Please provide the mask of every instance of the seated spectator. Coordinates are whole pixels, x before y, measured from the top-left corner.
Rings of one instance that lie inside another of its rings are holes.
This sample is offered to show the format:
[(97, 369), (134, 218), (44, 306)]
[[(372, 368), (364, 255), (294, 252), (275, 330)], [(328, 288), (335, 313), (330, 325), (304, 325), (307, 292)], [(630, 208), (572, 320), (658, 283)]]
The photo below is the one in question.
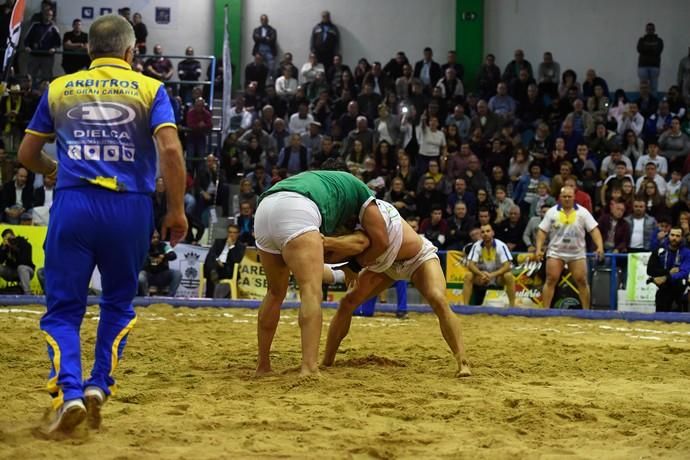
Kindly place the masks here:
[(530, 85), (534, 85), (536, 90), (536, 81), (531, 77), (526, 68), (519, 69), (518, 77), (510, 83), (508, 89), (509, 94), (516, 102), (518, 106), (523, 104), (527, 101), (528, 95), (528, 88)]
[(643, 135), (646, 139), (651, 139), (659, 136), (664, 132), (670, 129), (673, 118), (675, 115), (670, 112), (668, 101), (665, 99), (659, 102), (658, 109), (655, 113), (651, 114), (646, 120)]
[(410, 194), (405, 188), (403, 180), (398, 177), (393, 177), (390, 188), (385, 194), (383, 200), (393, 204), (403, 218), (405, 219), (415, 214), (416, 208), (414, 194)]
[(585, 80), (582, 85), (582, 89), (583, 97), (587, 99), (595, 95), (596, 95), (596, 87), (598, 86), (602, 89), (602, 93), (604, 97), (609, 98), (610, 95), (608, 85), (606, 80), (597, 75), (595, 69), (588, 69), (586, 72), (586, 76)]
[[(327, 80), (333, 84), (340, 81), (344, 73), (348, 73), (352, 76), (350, 68), (342, 62), (342, 56), (336, 53), (333, 57), (333, 61), (331, 66), (326, 72)], [(341, 91), (335, 91), (335, 94), (339, 94)]]
[(504, 72), (502, 76), (502, 80), (506, 82), (507, 84), (511, 84), (514, 79), (518, 78), (519, 72), (522, 69), (526, 69), (530, 78), (534, 76), (533, 70), (530, 62), (524, 59), (524, 53), (522, 49), (517, 49), (514, 53), (514, 60), (510, 61), (506, 66)]
[(276, 72), (274, 76), (276, 80), (284, 75), (284, 71), (286, 67), (289, 69), (288, 77), (297, 80), (299, 76), (299, 72), (297, 68), (293, 63), (293, 57), (291, 52), (287, 52), (283, 54), (283, 59), (279, 63), (277, 67)]
[(322, 72), (317, 72), (314, 80), (310, 83), (304, 86), (305, 90), (305, 95), (310, 104), (315, 104), (316, 102), (322, 94), (328, 95), (330, 89), (324, 73)]
[(605, 123), (607, 120), (610, 102), (607, 96), (605, 95), (603, 87), (600, 85), (596, 85), (592, 95), (587, 98), (587, 110), (592, 116), (595, 123)]
[(557, 135), (559, 137), (563, 138), (565, 145), (565, 149), (568, 153), (571, 156), (575, 155), (577, 146), (584, 142), (584, 137), (582, 133), (574, 129), (574, 125), (571, 121), (566, 119), (561, 125), (561, 129)]
[(612, 200), (607, 207), (608, 211), (603, 214), (598, 220), (599, 229), (601, 233), (604, 244), (605, 253), (626, 253), (630, 239), (630, 228), (628, 223), (624, 218), (625, 208), (625, 204), (621, 202)]
[(652, 162), (648, 162), (645, 166), (645, 172), (644, 176), (639, 177), (635, 183), (635, 189), (637, 193), (644, 193), (644, 190), (642, 188), (643, 182), (648, 181), (654, 182), (659, 195), (663, 196), (666, 194), (667, 184), (665, 180), (658, 172), (657, 168), (656, 163)]
[[(194, 49), (190, 46), (186, 48), (185, 53), (186, 58), (178, 63), (178, 77), (180, 81), (191, 82), (198, 82), (202, 73), (200, 61), (194, 58)], [(180, 96), (184, 103), (191, 102), (191, 96), (192, 88), (197, 83), (180, 83)], [(263, 92), (263, 85), (261, 85), (262, 90)]]
[(468, 211), (467, 205), (461, 201), (457, 201), (453, 208), (453, 212), (448, 221), (448, 238), (446, 244), (447, 250), (461, 250), (466, 245), (471, 242), (470, 237), (470, 231), (476, 227), (476, 220)]
[(575, 93), (575, 97), (579, 97), (581, 94), (581, 86), (577, 79), (577, 75), (572, 69), (568, 69), (564, 71), (561, 77), (561, 82), (558, 88), (559, 98), (563, 99), (567, 97), (569, 92), (574, 89)]
[(617, 124), (617, 134), (622, 135), (626, 130), (630, 129), (633, 130), (636, 135), (640, 136), (643, 130), (645, 120), (643, 115), (639, 113), (638, 105), (634, 102), (629, 102), (623, 109), (619, 116), (616, 120)]
[[(593, 210), (591, 194), (581, 190), (574, 177), (568, 177), (564, 182), (564, 186), (572, 187), (575, 191), (574, 200), (577, 205), (585, 208), (592, 214)], [(632, 190), (632, 181), (627, 181), (630, 185)]]
[[(593, 155), (597, 160), (599, 162), (610, 153), (614, 145), (615, 132), (609, 130), (604, 123), (597, 123), (593, 134), (588, 138), (586, 143)], [(626, 156), (632, 158), (631, 154), (626, 151)], [(634, 134), (634, 132), (630, 129), (630, 133)], [(625, 141), (625, 137), (628, 135), (624, 135), (624, 143)]]
[(255, 244), (254, 224), (255, 220), (254, 215), (254, 209), (250, 202), (245, 201), (240, 203), (240, 213), (234, 218), (240, 230), (238, 241), (248, 246), (254, 246)]
[(669, 213), (665, 203), (665, 196), (659, 192), (657, 183), (653, 180), (643, 176), (641, 179), (640, 189), (637, 194), (637, 198), (643, 199), (645, 201), (647, 208), (647, 213), (659, 220), (660, 216), (665, 215)]
[(549, 154), (551, 145), (550, 133), (550, 129), (547, 124), (542, 122), (537, 124), (537, 127), (533, 138), (529, 142), (527, 147), (529, 154), (533, 160), (545, 161)]
[(290, 116), (289, 125), (289, 129), (290, 133), (296, 134), (300, 135), (307, 132), (309, 126), (314, 120), (312, 115), (308, 111), (309, 105), (305, 102), (301, 102), (298, 107), (298, 112)]
[(577, 177), (583, 177), (585, 169), (591, 169), (592, 171), (596, 171), (596, 166), (593, 160), (590, 159), (590, 152), (586, 144), (582, 144), (578, 145), (575, 157), (572, 162), (572, 170), (573, 174)]
[(573, 104), (573, 111), (568, 114), (564, 122), (572, 123), (573, 131), (583, 137), (589, 136), (593, 133), (595, 120), (591, 113), (584, 111), (584, 102), (580, 99), (576, 99)]
[(328, 128), (331, 124), (333, 117), (333, 110), (332, 110), (330, 97), (328, 91), (321, 90), (318, 95), (318, 97), (314, 102), (313, 100), (310, 109), (314, 120), (320, 123), (322, 127)]
[(487, 54), (484, 62), (480, 67), (477, 78), (477, 82), (479, 90), (479, 95), (483, 100), (487, 100), (496, 94), (496, 89), (498, 84), (501, 80), (501, 72), (499, 67), (495, 63), (495, 56), (492, 54)]
[(543, 62), (539, 64), (537, 78), (539, 92), (553, 99), (558, 97), (558, 84), (560, 80), (560, 64), (554, 61), (553, 58), (552, 53), (547, 51), (543, 55)]
[[(268, 159), (277, 158), (276, 141), (277, 137), (272, 136), (265, 131), (260, 120), (254, 120), (251, 126), (251, 130), (245, 131), (238, 140), (239, 147), (243, 150), (247, 149), (252, 138), (255, 137), (258, 142), (262, 152), (265, 154)], [(252, 167), (247, 169), (253, 169), (253, 165)], [(274, 131), (276, 128), (274, 124)]]
[(498, 238), (506, 244), (511, 251), (525, 251), (523, 239), (523, 234), (526, 226), (526, 222), (522, 217), (520, 207), (516, 205), (511, 208), (508, 213), (508, 219), (502, 221), (500, 225), (497, 225), (496, 234)]
[(509, 211), (515, 204), (512, 199), (507, 197), (506, 187), (502, 185), (497, 185), (494, 190), (495, 202), (496, 216), (495, 220), (495, 224), (499, 224), (503, 221), (508, 218)]
[[(549, 185), (545, 182), (540, 182), (537, 187), (537, 196), (532, 202), (529, 209), (528, 218), (536, 216), (541, 208), (545, 206), (551, 207), (556, 205), (556, 200), (553, 195), (550, 194), (550, 189)], [(560, 187), (558, 191), (560, 194)]]
[(380, 62), (374, 62), (369, 72), (364, 75), (362, 82), (362, 88), (364, 88), (368, 85), (371, 85), (373, 93), (378, 95), (382, 98), (389, 89), (392, 89), (392, 82), (383, 73)]
[(527, 88), (526, 98), (518, 105), (516, 113), (517, 121), (517, 129), (521, 132), (527, 131), (531, 132), (536, 130), (543, 119), (545, 114), (545, 108), (542, 97), (541, 97), (535, 84), (530, 84)]
[(373, 131), (374, 137), (373, 141), (377, 146), (381, 141), (385, 141), (392, 146), (397, 146), (401, 145), (400, 121), (399, 117), (391, 114), (388, 108), (385, 104), (379, 104), (377, 110), (378, 118), (374, 119)]
[(301, 143), (301, 135), (298, 133), (294, 133), (290, 135), (290, 145), (283, 148), (278, 157), (277, 167), (287, 170), (288, 175), (294, 175), (307, 170), (311, 162), (311, 158), (310, 153), (306, 147)]
[(302, 65), (300, 73), (300, 77), (299, 81), (301, 85), (305, 85), (313, 82), (316, 78), (316, 74), (320, 72), (325, 75), (325, 69), (323, 64), (318, 61), (316, 56), (314, 53), (310, 53), (308, 59), (306, 63)]
[(551, 181), (551, 196), (559, 196), (560, 190), (563, 186), (565, 180), (573, 176), (573, 166), (571, 162), (566, 160), (560, 163), (559, 168), (559, 173), (554, 176)]
[(497, 94), (489, 100), (488, 107), (491, 112), (505, 120), (513, 120), (514, 118), (517, 107), (517, 103), (508, 93), (507, 85), (502, 82), (497, 85)]
[(29, 183), (29, 173), (27, 169), (23, 167), (19, 167), (13, 180), (7, 182), (3, 185), (1, 194), (4, 213), (3, 221), (10, 224), (18, 224), (32, 221), (31, 209), (33, 205), (33, 188), (31, 183)]
[(469, 117), (465, 114), (465, 107), (461, 104), (457, 104), (454, 108), (453, 113), (448, 115), (445, 121), (445, 124), (448, 128), (451, 124), (457, 127), (457, 132), (459, 137), (461, 141), (467, 138), (469, 134), (470, 130), (471, 121)]
[(275, 87), (276, 95), (288, 102), (293, 99), (297, 93), (298, 85), (297, 79), (292, 74), (292, 68), (288, 66), (282, 67), (282, 75), (275, 80)]
[(537, 215), (531, 217), (528, 222), (523, 233), (523, 242), (526, 248), (527, 252), (534, 253), (536, 249), (536, 236), (539, 229), (539, 225), (545, 214), (553, 205), (545, 204), (539, 208)]
[(538, 189), (539, 183), (544, 182), (549, 185), (550, 180), (542, 174), (542, 166), (534, 160), (530, 165), (528, 174), (523, 175), (518, 181), (514, 189), (512, 198), (516, 204), (526, 211), (528, 211), (533, 203), (538, 197)]
[(477, 199), (477, 209), (484, 209), (489, 211), (491, 218), (491, 222), (495, 221), (496, 217), (496, 207), (487, 189), (485, 188), (478, 188), (475, 192)]
[(364, 151), (368, 154), (373, 153), (374, 137), (374, 133), (368, 126), (366, 117), (362, 116), (358, 116), (356, 119), (356, 128), (349, 132), (343, 144), (343, 154), (347, 156), (351, 154), (354, 149), (354, 143), (356, 139), (361, 142)]
[[(667, 242), (669, 233), (672, 227), (672, 222), (670, 216), (665, 215), (661, 215), (657, 220), (657, 227), (652, 237), (650, 248), (653, 251)], [(646, 204), (645, 207), (646, 210)]]
[(470, 131), (473, 131), (478, 128), (481, 129), (483, 139), (490, 139), (497, 133), (502, 123), (501, 117), (491, 111), (488, 105), (484, 100), (480, 100), (477, 104), (477, 113), (472, 118)]
[(153, 49), (154, 56), (146, 60), (144, 64), (144, 74), (150, 77), (164, 82), (172, 79), (174, 72), (174, 68), (171, 60), (164, 56), (162, 47), (160, 44), (156, 44)]
[(224, 295), (216, 295), (215, 288), (220, 280), (232, 279), (235, 265), (240, 263), (244, 255), (246, 245), (238, 241), (240, 230), (238, 226), (234, 224), (229, 224), (227, 230), (227, 238), (216, 239), (209, 251), (205, 260), (203, 270), (206, 281), (206, 290), (205, 294), (206, 298), (225, 297)]
[(668, 173), (668, 163), (666, 158), (659, 155), (659, 147), (656, 140), (652, 139), (647, 142), (647, 154), (640, 156), (636, 162), (635, 171), (635, 176), (639, 177), (643, 175), (646, 164), (651, 162), (656, 165), (658, 174), (659, 174), (665, 177)]
[(640, 113), (645, 119), (650, 117), (652, 114), (657, 113), (659, 101), (651, 91), (650, 82), (647, 80), (641, 80), (639, 86), (639, 95), (636, 101)]
[(8, 228), (2, 231), (2, 242), (0, 245), (0, 277), (7, 281), (19, 281), (23, 294), (28, 295), (32, 294), (30, 282), (34, 274), (35, 267), (32, 261), (32, 246), (24, 236), (16, 236), (12, 230)]
[(236, 97), (235, 104), (231, 107), (229, 117), (229, 132), (234, 132), (240, 130), (247, 130), (251, 128), (252, 124), (252, 113), (245, 108), (245, 101), (244, 96), (241, 95)]
[(418, 216), (431, 216), (432, 209), (437, 206), (443, 206), (446, 201), (445, 197), (436, 187), (436, 183), (433, 178), (427, 177), (424, 181), (422, 191), (416, 197), (416, 208)]
[[(464, 278), (463, 291), (464, 304), (470, 305), (472, 301), (472, 296), (475, 286), (484, 291), (491, 285), (504, 286), (509, 299), (509, 306), (515, 306), (515, 282), (512, 272), (512, 256), (508, 246), (498, 238), (494, 238), (494, 232), (490, 224), (483, 224), (481, 228), (481, 241), (475, 242), (469, 253), (468, 260), (468, 271)], [(482, 304), (478, 300), (476, 304)]]
[(605, 179), (614, 174), (619, 162), (623, 162), (625, 165), (625, 175), (629, 175), (632, 176), (633, 172), (633, 165), (631, 160), (627, 157), (622, 155), (621, 148), (615, 145), (612, 149), (610, 154), (602, 160), (600, 174), (601, 179)]
[(459, 177), (454, 180), (453, 192), (449, 194), (448, 198), (446, 201), (446, 213), (451, 215), (455, 205), (459, 200), (466, 204), (468, 215), (475, 216), (477, 212), (477, 201), (474, 192), (468, 190), (466, 181), (464, 177)]
[[(645, 200), (636, 198), (633, 203), (633, 210), (631, 214), (625, 218), (629, 228), (630, 239), (628, 243), (628, 252), (646, 252), (652, 250), (653, 243), (657, 240), (659, 233), (657, 229), (657, 221), (646, 212), (646, 204)], [(662, 239), (667, 235), (663, 234)]]
[(174, 298), (182, 278), (182, 273), (178, 270), (170, 268), (169, 262), (174, 260), (178, 257), (168, 242), (160, 241), (160, 234), (154, 230), (146, 260), (139, 274), (138, 281), (138, 295), (143, 296), (149, 296), (150, 287), (155, 286), (159, 293), (164, 290), (167, 290), (167, 295)]
[[(623, 134), (621, 146), (623, 156), (628, 158), (632, 161), (637, 162), (644, 153), (644, 146), (645, 144), (643, 140), (635, 134), (633, 130), (629, 129)], [(656, 145), (658, 145), (655, 138), (648, 139), (648, 144), (652, 142)]]
[(520, 145), (515, 151), (514, 155), (512, 155), (509, 162), (508, 173), (511, 182), (515, 185), (522, 176), (528, 173), (530, 164), (532, 160), (526, 148)]
[(464, 95), (464, 87), (462, 81), (457, 76), (456, 70), (452, 67), (447, 67), (444, 72), (444, 77), (438, 80), (435, 86), (441, 90), (441, 97), (446, 100), (450, 104), (456, 104), (462, 100)]
[(569, 152), (566, 149), (566, 145), (565, 140), (561, 137), (557, 137), (554, 142), (554, 146), (546, 160), (546, 175), (553, 177), (560, 169), (561, 164), (566, 161), (570, 156)]
[(677, 117), (673, 117), (670, 129), (661, 134), (659, 138), (659, 146), (662, 155), (668, 160), (670, 169), (682, 169), (686, 158), (690, 150), (690, 139), (686, 134), (681, 131), (681, 120)]
[(440, 205), (437, 204), (432, 206), (430, 216), (424, 219), (420, 224), (419, 233), (423, 235), (435, 246), (439, 249), (443, 249), (448, 235), (448, 225), (446, 221), (443, 217), (443, 211)]
[(610, 198), (610, 189), (614, 187), (618, 188), (622, 188), (622, 181), (625, 179), (633, 180), (632, 176), (627, 173), (627, 164), (623, 161), (619, 160), (615, 165), (614, 173), (608, 176), (604, 181), (600, 190), (600, 205), (606, 205)]

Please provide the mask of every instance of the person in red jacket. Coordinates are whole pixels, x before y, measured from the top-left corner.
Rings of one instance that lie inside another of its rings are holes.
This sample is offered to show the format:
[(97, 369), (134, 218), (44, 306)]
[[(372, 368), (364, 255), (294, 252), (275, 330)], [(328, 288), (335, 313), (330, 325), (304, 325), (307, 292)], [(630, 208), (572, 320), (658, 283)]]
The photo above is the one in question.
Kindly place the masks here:
[(592, 201), (591, 196), (587, 193), (583, 191), (578, 188), (576, 180), (572, 176), (564, 181), (564, 186), (569, 186), (575, 188), (575, 203), (585, 208), (591, 213), (593, 212)]
[(187, 112), (186, 119), (187, 132), (186, 141), (186, 148), (187, 170), (191, 172), (195, 175), (197, 169), (203, 165), (202, 161), (207, 153), (207, 140), (212, 128), (212, 117), (211, 113), (206, 107), (203, 97), (198, 97), (195, 101), (191, 109)]
[(419, 233), (423, 235), (439, 249), (443, 249), (444, 248), (449, 229), (447, 222), (443, 217), (443, 211), (441, 205), (437, 204), (433, 204), (430, 216), (421, 221)]

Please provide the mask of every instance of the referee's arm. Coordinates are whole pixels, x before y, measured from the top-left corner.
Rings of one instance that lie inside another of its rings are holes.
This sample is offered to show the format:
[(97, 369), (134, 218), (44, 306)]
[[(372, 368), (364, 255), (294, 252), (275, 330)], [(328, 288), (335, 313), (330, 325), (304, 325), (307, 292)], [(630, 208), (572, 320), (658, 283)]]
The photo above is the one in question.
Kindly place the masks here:
[(173, 247), (187, 235), (187, 222), (184, 211), (185, 169), (182, 157), (182, 150), (177, 131), (174, 127), (165, 125), (156, 130), (154, 135), (159, 153), (161, 175), (166, 186), (167, 212), (164, 218), (161, 233), (162, 238), (168, 238)]
[(19, 162), (33, 172), (48, 176), (56, 174), (57, 169), (57, 163), (46, 154), (42, 150), (48, 138), (27, 132), (24, 137), (18, 151), (18, 158)]

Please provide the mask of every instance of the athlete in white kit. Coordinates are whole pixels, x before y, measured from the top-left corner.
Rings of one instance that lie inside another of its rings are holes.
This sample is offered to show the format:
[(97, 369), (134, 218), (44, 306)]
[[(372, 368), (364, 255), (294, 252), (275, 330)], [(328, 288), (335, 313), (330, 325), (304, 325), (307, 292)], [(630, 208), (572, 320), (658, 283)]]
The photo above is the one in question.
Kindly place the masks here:
[(575, 189), (569, 186), (563, 186), (560, 192), (560, 204), (549, 209), (545, 215), (539, 226), (536, 238), (536, 258), (541, 261), (544, 257), (544, 243), (548, 234), (549, 242), (546, 253), (546, 279), (543, 289), (542, 297), (544, 306), (548, 308), (551, 304), (556, 286), (566, 263), (579, 292), (579, 296), (583, 309), (590, 309), (590, 291), (587, 278), (586, 245), (585, 240), (586, 233), (590, 234), (596, 247), (595, 251), (599, 260), (603, 260), (604, 248), (601, 234), (598, 228), (598, 224), (588, 210), (574, 203)]

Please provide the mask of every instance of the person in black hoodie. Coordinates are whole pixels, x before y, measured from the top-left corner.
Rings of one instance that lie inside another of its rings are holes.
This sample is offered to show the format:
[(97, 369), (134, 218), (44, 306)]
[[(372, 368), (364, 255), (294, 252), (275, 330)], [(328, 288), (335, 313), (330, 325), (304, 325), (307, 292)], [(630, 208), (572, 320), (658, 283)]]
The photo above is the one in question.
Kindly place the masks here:
[(646, 24), (646, 33), (638, 41), (637, 46), (637, 50), (639, 54), (638, 63), (638, 75), (640, 82), (648, 80), (652, 94), (656, 97), (657, 91), (661, 56), (664, 46), (663, 40), (655, 33), (655, 25), (651, 22)]
[(24, 295), (31, 295), (30, 282), (34, 274), (35, 266), (32, 261), (32, 247), (26, 238), (20, 236), (16, 236), (12, 230), (8, 228), (2, 232), (2, 242), (0, 245), (0, 277), (8, 281), (19, 281)]

